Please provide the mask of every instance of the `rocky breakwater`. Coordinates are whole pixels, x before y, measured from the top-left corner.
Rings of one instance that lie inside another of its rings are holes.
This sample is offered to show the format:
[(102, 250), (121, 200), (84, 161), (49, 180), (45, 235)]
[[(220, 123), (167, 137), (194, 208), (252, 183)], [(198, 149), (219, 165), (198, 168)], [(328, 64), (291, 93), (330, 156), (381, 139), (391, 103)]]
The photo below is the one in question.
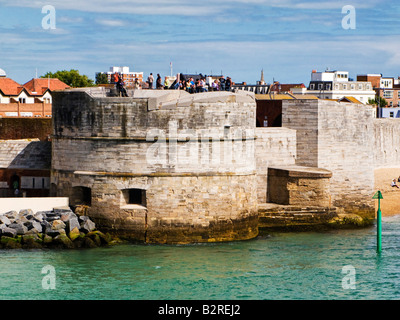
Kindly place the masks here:
[(44, 211), (33, 213), (32, 209), (26, 209), (18, 212), (12, 211), (6, 213), (0, 214), (0, 248), (7, 249), (21, 248), (25, 249), (42, 248), (64, 248), (68, 249), (81, 248), (92, 248), (107, 245), (112, 242), (111, 236), (96, 229), (95, 223), (87, 216), (76, 215), (71, 209), (55, 209), (51, 211)]

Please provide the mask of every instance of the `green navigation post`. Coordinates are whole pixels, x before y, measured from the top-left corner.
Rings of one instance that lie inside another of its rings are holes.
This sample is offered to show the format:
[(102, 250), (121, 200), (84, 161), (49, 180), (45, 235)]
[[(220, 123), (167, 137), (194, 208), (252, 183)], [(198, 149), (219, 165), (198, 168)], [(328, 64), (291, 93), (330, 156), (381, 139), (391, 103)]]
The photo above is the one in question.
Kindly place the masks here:
[(377, 220), (377, 253), (380, 253), (382, 250), (382, 229), (381, 220), (382, 218), (380, 206), (380, 200), (384, 198), (383, 197), (381, 191), (377, 191), (373, 197), (372, 199), (378, 199), (378, 203)]

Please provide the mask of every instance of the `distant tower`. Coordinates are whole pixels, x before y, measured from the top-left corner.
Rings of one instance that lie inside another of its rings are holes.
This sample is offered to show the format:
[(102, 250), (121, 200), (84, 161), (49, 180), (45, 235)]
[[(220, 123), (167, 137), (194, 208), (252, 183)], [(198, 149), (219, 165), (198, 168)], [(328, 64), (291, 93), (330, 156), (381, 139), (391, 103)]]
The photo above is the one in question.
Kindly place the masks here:
[(264, 73), (262, 68), (261, 73), (261, 77), (260, 81), (257, 82), (258, 85), (264, 85), (265, 84), (264, 77)]

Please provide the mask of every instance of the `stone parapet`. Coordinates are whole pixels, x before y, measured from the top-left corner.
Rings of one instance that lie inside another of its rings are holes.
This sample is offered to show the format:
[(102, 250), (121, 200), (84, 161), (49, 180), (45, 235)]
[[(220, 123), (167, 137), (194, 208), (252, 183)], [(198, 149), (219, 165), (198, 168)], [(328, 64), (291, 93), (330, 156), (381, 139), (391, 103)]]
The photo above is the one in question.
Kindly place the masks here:
[(288, 166), (284, 167), (274, 167), (268, 169), (268, 196), (269, 202), (287, 205), (294, 205), (331, 207), (330, 186), (330, 179), (333, 174), (329, 171), (324, 169), (296, 166)]

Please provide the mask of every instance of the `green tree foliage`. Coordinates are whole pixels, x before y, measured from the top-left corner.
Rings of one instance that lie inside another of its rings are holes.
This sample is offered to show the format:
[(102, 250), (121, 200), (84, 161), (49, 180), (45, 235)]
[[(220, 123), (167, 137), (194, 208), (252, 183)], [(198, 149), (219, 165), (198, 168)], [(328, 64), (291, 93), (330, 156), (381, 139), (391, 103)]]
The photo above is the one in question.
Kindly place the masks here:
[(94, 83), (92, 79), (90, 79), (85, 75), (80, 75), (78, 70), (71, 69), (70, 71), (65, 70), (54, 72), (56, 73), (48, 72), (44, 75), (40, 77), (43, 78), (57, 78), (62, 81), (68, 85), (72, 87), (87, 87), (94, 86)]
[(97, 73), (96, 76), (95, 82), (97, 85), (102, 84), (108, 84), (108, 77), (106, 73)]
[(377, 97), (376, 95), (375, 99), (368, 99), (368, 104), (373, 105), (378, 105), (376, 106), (383, 108), (381, 107), (386, 107), (388, 104), (387, 100), (381, 97)]

